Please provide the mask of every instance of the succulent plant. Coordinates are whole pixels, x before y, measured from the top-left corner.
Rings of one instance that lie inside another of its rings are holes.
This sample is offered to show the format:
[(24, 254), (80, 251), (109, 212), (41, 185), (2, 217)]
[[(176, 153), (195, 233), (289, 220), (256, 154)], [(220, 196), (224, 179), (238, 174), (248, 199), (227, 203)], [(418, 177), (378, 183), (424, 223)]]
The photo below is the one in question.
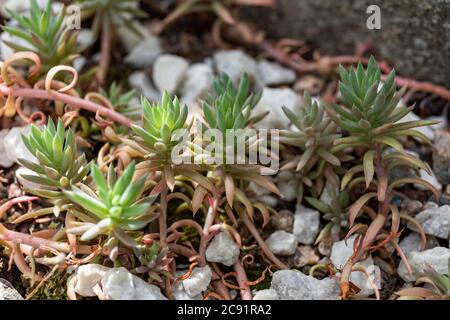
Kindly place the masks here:
[(82, 233), (81, 240), (86, 241), (90, 240), (101, 234), (113, 234), (125, 244), (131, 247), (135, 246), (135, 241), (124, 232), (143, 229), (146, 225), (157, 217), (157, 213), (153, 211), (151, 206), (155, 197), (142, 197), (144, 190), (147, 174), (134, 181), (133, 176), (135, 172), (135, 164), (133, 161), (125, 170), (122, 175), (117, 179), (113, 166), (109, 167), (107, 179), (106, 180), (98, 167), (92, 163), (91, 168), (91, 175), (95, 186), (94, 191), (83, 184), (82, 188), (73, 187), (69, 190), (64, 190), (64, 194), (74, 203), (81, 207), (99, 221), (97, 224), (87, 223), (82, 227), (75, 230)]
[(79, 56), (80, 48), (77, 47), (77, 32), (70, 30), (65, 23), (65, 11), (63, 7), (57, 15), (54, 14), (52, 8), (52, 1), (48, 0), (45, 8), (41, 9), (35, 0), (30, 0), (30, 11), (29, 16), (24, 16), (16, 12), (9, 10), (8, 11), (12, 18), (17, 22), (18, 26), (3, 26), (4, 31), (14, 36), (24, 40), (28, 43), (23, 46), (17, 43), (10, 41), (4, 41), (8, 46), (17, 51), (32, 51), (39, 55), (42, 65), (39, 73), (35, 76), (36, 80), (41, 75), (46, 73), (53, 67), (59, 65), (71, 65), (73, 60)]
[(165, 164), (170, 163), (172, 148), (176, 146), (181, 140), (181, 138), (175, 139), (174, 135), (177, 130), (188, 129), (189, 125), (186, 122), (188, 114), (188, 110), (186, 106), (182, 106), (177, 98), (171, 99), (168, 93), (164, 92), (162, 98), (161, 103), (155, 103), (151, 104), (146, 98), (141, 98), (141, 103), (143, 110), (143, 127), (136, 125), (132, 125), (132, 130), (136, 135), (135, 139), (138, 144), (137, 149), (142, 151), (144, 157), (155, 163)]
[(123, 88), (114, 81), (107, 90), (101, 89), (100, 94), (107, 98), (115, 110), (129, 118), (135, 120), (140, 119), (142, 115), (142, 109), (139, 104), (135, 105), (132, 105), (133, 99), (136, 95), (135, 90), (131, 90), (124, 92)]
[[(338, 139), (334, 142), (334, 150), (340, 150), (350, 147), (368, 149), (364, 155), (363, 160), (364, 173), (367, 188), (373, 178), (374, 168), (375, 146), (378, 145), (382, 148), (393, 147), (398, 153), (392, 156), (397, 158), (406, 155), (400, 139), (406, 136), (417, 138), (424, 142), (429, 142), (429, 139), (420, 132), (412, 129), (422, 126), (427, 126), (437, 123), (431, 120), (420, 120), (397, 123), (413, 110), (414, 106), (406, 107), (398, 104), (405, 92), (405, 88), (396, 92), (395, 69), (390, 74), (382, 85), (381, 81), (380, 70), (376, 63), (375, 59), (371, 57), (366, 71), (360, 62), (355, 71), (352, 67), (347, 71), (341, 65), (340, 70), (340, 91), (342, 95), (344, 106), (333, 104), (327, 107), (327, 111), (335, 123), (348, 132), (351, 136)], [(415, 164), (425, 167), (419, 159), (414, 159)], [(406, 159), (407, 162), (412, 163)]]
[[(280, 142), (300, 149), (302, 154), (290, 159), (283, 165), (282, 170), (295, 169), (298, 173), (300, 182), (298, 188), (297, 197), (297, 201), (301, 203), (304, 193), (304, 186), (309, 187), (313, 195), (318, 196), (321, 191), (320, 185), (323, 185), (322, 177), (325, 176), (333, 182), (337, 180), (336, 172), (341, 163), (340, 155), (332, 151), (333, 144), (335, 140), (341, 137), (338, 131), (336, 124), (328, 117), (323, 104), (319, 101), (313, 101), (308, 93), (304, 93), (304, 105), (301, 107), (299, 116), (289, 109), (283, 106), (283, 111), (292, 124), (296, 127), (297, 131), (285, 130), (280, 131)], [(315, 180), (322, 181), (318, 185), (314, 185)]]
[(160, 247), (159, 243), (155, 242), (150, 246), (140, 246), (138, 247), (140, 254), (138, 255), (138, 259), (142, 266), (137, 267), (134, 271), (139, 274), (147, 273), (152, 281), (160, 282), (164, 281), (161, 276), (163, 276), (170, 279), (173, 278), (171, 274), (167, 269), (167, 266), (173, 261), (173, 257), (169, 257), (169, 249)]
[(333, 241), (339, 240), (340, 232), (343, 227), (348, 227), (348, 218), (349, 196), (346, 191), (339, 192), (337, 195), (332, 189), (331, 195), (331, 199), (330, 204), (326, 204), (324, 201), (311, 197), (305, 197), (305, 199), (310, 205), (318, 210), (323, 214), (322, 218), (329, 221), (321, 231), (316, 240), (316, 244), (323, 240), (331, 236)]
[(85, 178), (89, 171), (89, 167), (84, 152), (80, 157), (78, 154), (78, 149), (75, 136), (71, 129), (65, 130), (62, 120), (58, 120), (57, 127), (50, 118), (46, 126), (39, 128), (32, 124), (30, 136), (22, 136), (22, 140), (27, 148), (37, 159), (37, 163), (24, 159), (19, 159), (20, 164), (34, 172), (34, 175), (22, 175), (23, 178), (42, 187), (35, 189), (27, 189), (28, 192), (45, 198), (57, 200), (66, 198), (62, 191), (70, 189), (72, 186), (81, 183)]
[(237, 89), (231, 80), (225, 73), (219, 78), (214, 81), (215, 95), (206, 100), (203, 104), (203, 108), (204, 118), (209, 128), (218, 129), (223, 133), (228, 129), (241, 129), (262, 119), (266, 114), (252, 118), (250, 114), (260, 99), (262, 93), (254, 94), (249, 92), (249, 81), (248, 74), (244, 73), (241, 78)]

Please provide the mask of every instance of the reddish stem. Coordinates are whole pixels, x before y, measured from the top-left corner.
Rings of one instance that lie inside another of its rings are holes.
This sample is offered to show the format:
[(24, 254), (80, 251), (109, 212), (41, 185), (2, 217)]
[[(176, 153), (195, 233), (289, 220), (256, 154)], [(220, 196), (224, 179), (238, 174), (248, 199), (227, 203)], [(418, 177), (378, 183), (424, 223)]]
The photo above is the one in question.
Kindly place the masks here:
[(48, 92), (44, 90), (28, 88), (19, 88), (15, 89), (0, 83), (0, 93), (6, 96), (10, 94), (13, 96), (36, 99), (59, 101), (63, 102), (74, 107), (81, 108), (99, 114), (125, 126), (132, 126), (132, 121), (119, 113), (113, 110), (96, 103), (84, 99), (53, 91)]
[(248, 284), (248, 279), (244, 269), (242, 266), (240, 261), (238, 259), (238, 261), (234, 263), (233, 267), (236, 273), (236, 279), (240, 288), (240, 292), (241, 294), (242, 300), (252, 300), (252, 294), (250, 288)]
[(111, 57), (111, 34), (107, 29), (106, 27), (103, 27), (101, 34), (101, 49), (100, 62), (99, 67), (97, 73), (97, 77), (100, 87), (104, 84), (106, 77), (108, 68), (109, 68)]

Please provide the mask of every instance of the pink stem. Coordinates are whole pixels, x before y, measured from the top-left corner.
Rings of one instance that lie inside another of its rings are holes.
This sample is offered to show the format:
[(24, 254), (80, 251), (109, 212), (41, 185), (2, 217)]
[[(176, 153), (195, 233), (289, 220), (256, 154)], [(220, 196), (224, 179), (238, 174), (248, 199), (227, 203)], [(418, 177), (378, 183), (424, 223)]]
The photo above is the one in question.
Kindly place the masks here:
[(72, 106), (84, 109), (90, 111), (94, 113), (99, 112), (99, 114), (108, 118), (118, 123), (122, 124), (126, 126), (131, 126), (132, 121), (119, 113), (118, 113), (111, 109), (105, 107), (101, 105), (90, 101), (54, 91), (49, 92), (44, 90), (28, 88), (21, 88), (15, 89), (7, 86), (3, 84), (0, 84), (0, 93), (6, 96), (10, 94), (14, 96), (38, 99), (60, 101)]
[(236, 279), (241, 289), (240, 291), (242, 299), (243, 300), (252, 300), (252, 294), (250, 288), (248, 284), (248, 279), (244, 269), (241, 264), (239, 260), (235, 263), (234, 263), (233, 267), (236, 273)]

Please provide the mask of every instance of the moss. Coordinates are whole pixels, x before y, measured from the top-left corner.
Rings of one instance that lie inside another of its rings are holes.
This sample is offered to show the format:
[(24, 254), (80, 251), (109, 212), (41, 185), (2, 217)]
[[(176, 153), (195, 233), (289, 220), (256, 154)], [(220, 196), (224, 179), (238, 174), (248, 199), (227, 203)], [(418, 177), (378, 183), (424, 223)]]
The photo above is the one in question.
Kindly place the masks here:
[(67, 284), (68, 274), (63, 271), (57, 272), (41, 286), (33, 296), (31, 300), (68, 300), (66, 289)]

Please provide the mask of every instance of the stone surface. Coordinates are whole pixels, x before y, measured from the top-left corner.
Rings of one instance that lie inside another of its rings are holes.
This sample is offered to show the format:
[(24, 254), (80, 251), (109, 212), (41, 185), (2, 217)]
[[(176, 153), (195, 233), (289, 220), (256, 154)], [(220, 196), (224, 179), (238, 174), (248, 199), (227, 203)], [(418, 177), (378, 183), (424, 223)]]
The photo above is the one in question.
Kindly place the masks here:
[(253, 300), (279, 300), (279, 297), (277, 292), (273, 289), (264, 289), (256, 292), (253, 297)]
[(0, 301), (3, 300), (24, 300), (22, 296), (19, 293), (19, 292), (12, 287), (9, 282), (0, 278)]
[(161, 94), (165, 90), (170, 94), (174, 94), (178, 88), (189, 66), (187, 60), (181, 57), (169, 54), (165, 54), (159, 56), (154, 63), (153, 68), (153, 81), (155, 85)]
[(283, 255), (287, 256), (295, 253), (298, 242), (295, 236), (291, 233), (281, 230), (273, 232), (266, 241), (266, 243), (270, 251), (277, 255)]
[(10, 129), (8, 134), (3, 138), (4, 149), (6, 153), (5, 156), (17, 163), (17, 159), (22, 158), (31, 161), (36, 161), (35, 157), (29, 152), (25, 145), (22, 141), (21, 134), (26, 135), (30, 134), (31, 130), (31, 126), (27, 125), (27, 126), (18, 127), (14, 127)]
[(227, 266), (231, 266), (236, 262), (239, 257), (240, 250), (238, 245), (234, 241), (231, 237), (228, 232), (220, 232), (210, 242), (206, 251), (206, 260), (210, 262), (214, 262), (221, 263)]
[(209, 266), (199, 267), (194, 268), (192, 273), (190, 277), (182, 281), (183, 286), (187, 294), (192, 297), (196, 297), (197, 296), (207, 289), (208, 286), (211, 281), (212, 272)]
[(133, 67), (140, 69), (145, 68), (151, 67), (159, 55), (161, 55), (162, 51), (161, 43), (159, 38), (155, 36), (148, 36), (138, 43), (130, 52), (125, 58), (125, 62)]
[(450, 133), (445, 131), (436, 131), (434, 141), (433, 156), (432, 167), (435, 174), (440, 183), (445, 184), (450, 184), (450, 147), (449, 149), (450, 141)]
[(226, 73), (235, 84), (239, 83), (239, 81), (243, 73), (246, 72), (249, 76), (249, 77), (256, 85), (261, 86), (262, 84), (262, 80), (259, 71), (257, 62), (250, 56), (241, 50), (235, 49), (237, 50), (223, 50), (215, 53), (213, 58), (216, 69), (219, 74)]
[(280, 192), (283, 196), (283, 200), (289, 202), (294, 200), (297, 198), (297, 194), (298, 186), (299, 181), (295, 174), (289, 171), (280, 171), (275, 179), (278, 188)]
[[(450, 64), (450, 24), (448, 23), (450, 14), (450, 0), (431, 1), (411, 0), (384, 1), (380, 0), (343, 1), (327, 0), (320, 1), (311, 0), (277, 0), (274, 8), (244, 8), (243, 18), (250, 19), (267, 32), (269, 37), (280, 38), (293, 38), (312, 41), (320, 48), (323, 54), (352, 54), (356, 43), (373, 43), (383, 57), (387, 59), (396, 69), (399, 75), (438, 82), (447, 86), (450, 81), (450, 73), (445, 72)], [(366, 23), (369, 16), (366, 12), (369, 5), (378, 5), (381, 13), (381, 30), (375, 30), (368, 29)]]
[(101, 281), (103, 292), (108, 300), (168, 300), (161, 292), (157, 286), (150, 284), (138, 277), (130, 273), (127, 269), (121, 267), (119, 268), (114, 268), (108, 271), (103, 277)]
[[(424, 180), (432, 185), (436, 190), (440, 191), (442, 190), (442, 186), (439, 182), (435, 174), (434, 173), (431, 175), (427, 173), (424, 169), (420, 169), (419, 171), (419, 175), (420, 179)], [(414, 185), (417, 189), (424, 190), (430, 190), (424, 186), (420, 184), (414, 184)]]
[(401, 210), (405, 212), (406, 214), (410, 215), (414, 215), (418, 213), (423, 207), (423, 203), (417, 200), (413, 200), (408, 198), (404, 200), (403, 200), (401, 204)]
[(330, 181), (331, 180), (326, 180), (325, 186), (320, 196), (320, 200), (322, 201), (329, 206), (332, 206), (332, 203), (333, 195), (337, 196), (339, 193), (339, 188), (338, 186), (334, 186)]
[(434, 268), (438, 273), (443, 274), (447, 274), (448, 270), (448, 259), (450, 259), (450, 249), (443, 247), (435, 247), (435, 248), (427, 250), (420, 252), (411, 252), (407, 257), (413, 271), (412, 276), (408, 272), (406, 266), (403, 261), (401, 261), (397, 270), (399, 275), (404, 281), (411, 282), (417, 280), (421, 275), (421, 274), (427, 266)]
[(313, 265), (318, 263), (319, 261), (319, 257), (314, 250), (313, 247), (306, 245), (302, 245), (304, 246), (298, 246), (296, 249), (295, 254), (290, 257), (289, 258), (289, 266), (297, 268), (301, 268), (307, 265)]
[(104, 276), (110, 269), (110, 268), (97, 264), (86, 264), (78, 267), (77, 272), (77, 279), (76, 284), (74, 289), (76, 293), (82, 296), (87, 297), (96, 296), (95, 291), (94, 293), (93, 288), (101, 281)]
[[(330, 260), (335, 267), (340, 270), (342, 269), (347, 261), (353, 253), (353, 247), (356, 235), (352, 235), (347, 241), (343, 240), (334, 243), (331, 250)], [(362, 290), (358, 294), (358, 296), (368, 296), (374, 293), (374, 291), (367, 279), (366, 275), (360, 272), (352, 272), (349, 280)], [(373, 269), (374, 263), (371, 256), (370, 256), (365, 260), (355, 265), (361, 265), (369, 269)]]
[(298, 204), (296, 207), (294, 218), (293, 233), (297, 239), (299, 243), (304, 244), (313, 244), (319, 231), (320, 223), (320, 213), (316, 210), (308, 208)]
[(282, 210), (277, 213), (278, 214), (271, 215), (271, 216), (270, 220), (273, 227), (277, 230), (283, 230), (287, 232), (292, 232), (294, 220), (294, 214), (289, 210)]
[(136, 71), (131, 74), (128, 79), (128, 82), (131, 87), (136, 90), (139, 95), (142, 95), (151, 101), (158, 101), (160, 95), (156, 89), (153, 86), (149, 77), (145, 72), (141, 71)]
[(180, 90), (181, 96), (181, 102), (187, 104), (189, 108), (190, 113), (197, 111), (200, 109), (199, 99), (205, 98), (210, 91), (214, 78), (214, 72), (211, 66), (205, 63), (197, 63), (190, 66), (187, 70)]
[(4, 144), (4, 138), (9, 132), (9, 130), (7, 129), (2, 129), (4, 130), (0, 130), (0, 154), (5, 155), (0, 157), (0, 166), (4, 168), (8, 168), (12, 166), (14, 164), (14, 160), (13, 160), (6, 156), (6, 152)]
[[(399, 244), (400, 247), (405, 254), (409, 254), (409, 253), (417, 251), (422, 251), (420, 250), (421, 246), (421, 239), (419, 234), (415, 232), (411, 232), (411, 233), (402, 239)], [(439, 242), (433, 237), (427, 237), (427, 241), (426, 243), (425, 250), (428, 249), (435, 248), (433, 247), (439, 246)]]
[(267, 60), (263, 60), (258, 63), (258, 68), (264, 85), (269, 86), (274, 85), (289, 84), (295, 81), (296, 75), (294, 71), (290, 69), (284, 67), (277, 63), (268, 61)]
[(336, 279), (327, 278), (320, 280), (310, 276), (308, 276), (297, 270), (282, 270), (274, 273), (273, 276), (270, 288), (277, 292), (280, 300), (336, 300), (340, 299), (340, 290), (338, 282)]
[(297, 114), (302, 101), (299, 95), (291, 89), (287, 88), (263, 88), (261, 99), (255, 107), (253, 111), (255, 115), (269, 111), (269, 114), (254, 126), (258, 128), (273, 129), (285, 129), (289, 126), (289, 121), (282, 110), (282, 106), (285, 106), (296, 114)]
[(128, 28), (117, 28), (117, 33), (121, 43), (122, 43), (128, 53), (131, 51), (142, 42), (149, 38), (156, 37), (150, 33), (148, 28), (137, 20), (132, 20), (132, 24), (135, 29), (139, 31), (140, 35), (139, 35), (132, 31)]
[[(426, 234), (435, 236), (439, 238), (447, 239), (450, 234), (450, 205), (444, 205), (437, 208), (431, 208), (423, 211), (416, 215), (415, 219), (421, 224)], [(414, 225), (410, 223), (407, 225), (410, 229), (414, 230)]]
[[(434, 132), (431, 128), (427, 126), (422, 126), (424, 127), (418, 127), (413, 129), (423, 134), (428, 138), (431, 140), (434, 138)], [(413, 121), (421, 120), (421, 118), (413, 112), (410, 112), (403, 118), (396, 122), (398, 123), (402, 123), (406, 122)], [(399, 104), (404, 104), (402, 100)]]
[[(195, 295), (197, 296), (192, 297), (188, 294), (187, 293), (182, 283), (182, 282), (177, 281), (173, 286), (173, 293), (175, 300), (202, 300), (202, 296), (201, 294)], [(176, 276), (180, 276), (186, 273), (187, 270), (176, 274), (178, 275)]]

